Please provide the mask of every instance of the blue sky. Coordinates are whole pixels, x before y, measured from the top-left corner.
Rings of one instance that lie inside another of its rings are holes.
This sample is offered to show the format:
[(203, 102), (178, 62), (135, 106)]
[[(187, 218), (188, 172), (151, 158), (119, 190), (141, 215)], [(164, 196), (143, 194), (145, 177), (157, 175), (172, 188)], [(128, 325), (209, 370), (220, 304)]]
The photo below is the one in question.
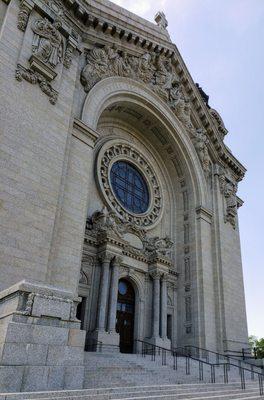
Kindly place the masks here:
[(249, 333), (264, 338), (264, 261), (264, 204), (264, 154), (263, 150), (264, 142), (263, 122), (264, 110), (264, 0), (154, 0), (115, 0), (114, 2), (153, 22), (155, 13), (160, 10), (165, 11), (169, 24), (168, 29), (172, 40), (177, 46), (195, 82), (199, 83), (210, 97), (209, 102), (221, 115), (229, 132), (225, 140), (235, 156), (249, 169), (244, 180), (239, 185), (238, 195), (246, 202), (239, 211), (241, 241)]

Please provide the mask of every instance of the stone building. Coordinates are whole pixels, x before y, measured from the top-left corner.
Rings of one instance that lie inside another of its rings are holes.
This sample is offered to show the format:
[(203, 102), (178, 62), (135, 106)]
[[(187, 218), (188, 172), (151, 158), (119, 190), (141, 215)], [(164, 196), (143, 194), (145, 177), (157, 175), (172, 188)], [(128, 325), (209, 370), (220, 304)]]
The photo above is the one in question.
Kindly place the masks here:
[(218, 112), (209, 106), (207, 96), (193, 81), (176, 46), (170, 41), (165, 15), (159, 11), (151, 23), (106, 0), (0, 0), (1, 128), (1, 185), (0, 208), (1, 234), (0, 281), (0, 391), (14, 391), (82, 387), (84, 347), (114, 352), (137, 352), (139, 339), (167, 348), (186, 345), (192, 345), (213, 350), (241, 349), (247, 341), (247, 331), (237, 211), (243, 202), (237, 196), (237, 186), (246, 170), (223, 143), (227, 131)]

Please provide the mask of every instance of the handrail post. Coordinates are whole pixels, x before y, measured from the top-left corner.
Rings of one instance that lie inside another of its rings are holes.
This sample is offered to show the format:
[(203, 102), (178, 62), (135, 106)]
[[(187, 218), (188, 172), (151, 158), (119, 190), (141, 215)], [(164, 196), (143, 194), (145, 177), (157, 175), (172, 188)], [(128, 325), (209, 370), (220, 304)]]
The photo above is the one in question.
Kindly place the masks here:
[(186, 359), (186, 375), (189, 375), (190, 373), (190, 358), (188, 354), (186, 357), (185, 355)]
[(228, 366), (227, 364), (223, 364), (224, 374), (224, 383), (228, 383)]
[(174, 362), (173, 366), (174, 370), (177, 370), (177, 353), (175, 350), (173, 353)]
[(245, 381), (244, 372), (244, 368), (240, 367), (240, 372), (241, 382), (241, 386), (242, 390), (245, 390)]
[(215, 367), (212, 363), (211, 366), (211, 383), (215, 383)]
[(200, 360), (199, 362), (199, 380), (202, 381), (203, 379), (203, 364)]
[(259, 388), (260, 396), (263, 396), (264, 393), (263, 388), (263, 375), (258, 373), (259, 384)]
[(254, 380), (254, 369), (252, 364), (251, 367), (251, 380)]

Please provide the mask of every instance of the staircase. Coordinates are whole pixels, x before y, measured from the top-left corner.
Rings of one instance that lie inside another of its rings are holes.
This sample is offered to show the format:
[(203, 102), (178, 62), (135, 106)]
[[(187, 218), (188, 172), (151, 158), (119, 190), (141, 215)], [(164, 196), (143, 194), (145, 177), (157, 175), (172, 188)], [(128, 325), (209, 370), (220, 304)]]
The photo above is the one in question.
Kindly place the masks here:
[(238, 384), (234, 383), (227, 385), (219, 384), (192, 384), (170, 385), (134, 386), (129, 387), (125, 386), (105, 388), (77, 390), (73, 391), (69, 391), (25, 393), (9, 394), (4, 397), (0, 396), (0, 400), (32, 400), (36, 399), (47, 400), (123, 400), (174, 400), (178, 399), (187, 400), (227, 400), (232, 399), (245, 400), (264, 399), (259, 394), (257, 386), (253, 384), (249, 385), (246, 390), (242, 391)]
[(215, 368), (215, 383), (211, 383), (211, 369), (210, 365), (203, 364), (203, 382), (200, 381), (201, 373), (199, 366), (199, 361), (190, 359), (190, 366), (186, 370), (186, 357), (177, 357), (177, 370), (172, 368), (175, 367), (173, 357), (169, 355), (166, 356), (166, 365), (162, 365), (165, 361), (162, 356), (157, 354), (154, 361), (152, 356), (148, 355), (144, 356), (133, 354), (85, 352), (85, 381), (83, 390), (68, 390), (47, 392), (13, 393), (0, 394), (0, 400), (32, 400), (36, 399), (77, 400), (115, 400), (119, 399), (150, 400), (194, 399), (218, 400), (239, 399), (243, 400), (250, 399), (264, 399), (264, 396), (260, 396), (259, 385), (257, 379), (252, 380), (251, 374), (245, 372), (245, 389), (241, 390), (241, 381), (239, 369), (230, 367), (228, 374), (228, 384), (224, 382), (224, 376), (223, 365)]

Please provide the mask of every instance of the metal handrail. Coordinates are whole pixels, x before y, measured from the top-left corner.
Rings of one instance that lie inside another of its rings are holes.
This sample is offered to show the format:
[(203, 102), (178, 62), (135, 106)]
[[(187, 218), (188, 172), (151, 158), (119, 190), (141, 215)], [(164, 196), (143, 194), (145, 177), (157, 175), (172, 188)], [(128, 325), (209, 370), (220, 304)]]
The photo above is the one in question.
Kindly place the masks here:
[[(171, 354), (173, 357), (173, 369), (177, 371), (177, 366), (178, 362), (177, 358), (180, 356), (185, 358), (186, 375), (190, 375), (190, 360), (194, 360), (194, 361), (199, 363), (199, 381), (203, 380), (204, 376), (203, 372), (203, 365), (205, 364), (210, 366), (211, 376), (211, 383), (215, 383), (215, 367), (223, 366), (224, 378), (224, 383), (228, 383), (228, 372), (231, 366), (238, 369), (241, 382), (241, 387), (244, 391), (246, 387), (245, 375), (245, 371), (251, 372), (251, 379), (254, 380), (256, 373), (258, 377), (259, 386), (259, 390), (261, 397), (264, 393), (263, 384), (263, 380), (264, 374), (254, 371), (252, 364), (250, 369), (229, 362), (227, 363), (211, 363), (208, 361), (198, 359), (189, 354), (186, 354), (186, 348), (182, 347), (178, 347), (177, 350), (185, 350), (181, 354), (176, 351), (176, 349), (169, 349), (141, 340), (137, 339), (134, 341), (142, 344), (141, 351), (142, 357), (145, 357), (147, 353), (145, 347), (150, 345), (151, 353), (150, 353), (152, 361), (156, 361), (156, 353), (162, 356), (162, 365), (167, 365), (167, 361), (166, 357), (167, 353)], [(212, 352), (218, 354), (220, 353)]]
[[(229, 355), (224, 354), (210, 350), (196, 346), (190, 345), (186, 345), (185, 348), (193, 348), (202, 352), (205, 352), (207, 361), (209, 362), (209, 355), (210, 353), (216, 355), (216, 359), (218, 364), (221, 357), (227, 360), (228, 363), (230, 363), (230, 360), (236, 361), (240, 363), (241, 361), (236, 358)], [(252, 365), (253, 364), (249, 363), (243, 359), (242, 361), (243, 363), (252, 367)], [(254, 368), (258, 368), (260, 369), (262, 368), (254, 365)], [(255, 372), (260, 372), (258, 371), (257, 371)], [(240, 365), (239, 366), (240, 368)]]

